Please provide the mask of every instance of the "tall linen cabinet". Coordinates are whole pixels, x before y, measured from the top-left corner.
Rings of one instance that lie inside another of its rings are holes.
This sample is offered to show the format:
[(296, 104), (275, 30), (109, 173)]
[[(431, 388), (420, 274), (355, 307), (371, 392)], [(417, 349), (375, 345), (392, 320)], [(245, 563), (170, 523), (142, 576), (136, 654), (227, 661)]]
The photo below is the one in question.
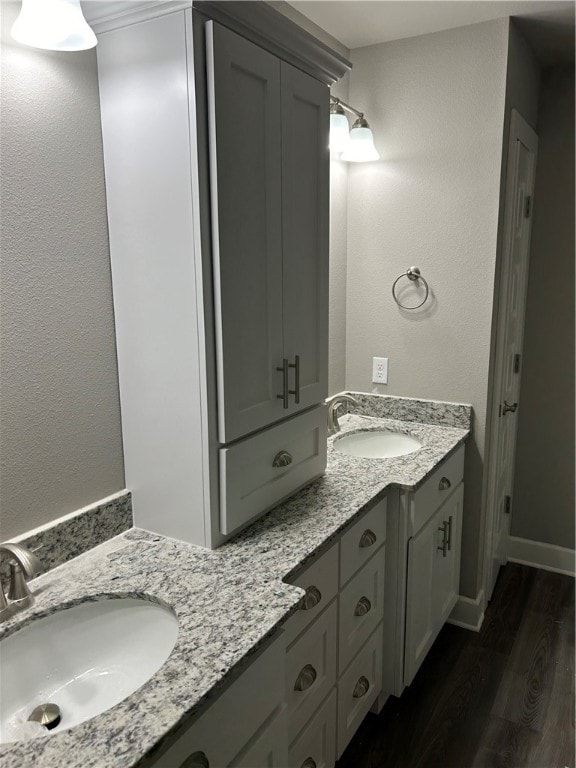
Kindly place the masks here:
[(326, 421), (323, 403), (327, 392), (328, 194), (328, 84), (347, 71), (347, 63), (263, 3), (166, 3), (143, 5), (98, 24), (98, 61), (126, 478), (132, 496), (137, 526), (211, 548), (324, 472), (326, 459)]

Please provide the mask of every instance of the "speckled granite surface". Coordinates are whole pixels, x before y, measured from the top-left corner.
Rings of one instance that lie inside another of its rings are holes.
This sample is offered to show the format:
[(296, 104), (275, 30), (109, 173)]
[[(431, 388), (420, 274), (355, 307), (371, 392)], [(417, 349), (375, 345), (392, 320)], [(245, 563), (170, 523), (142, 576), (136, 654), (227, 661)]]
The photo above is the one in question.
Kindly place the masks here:
[(99, 594), (107, 597), (148, 595), (170, 605), (179, 618), (180, 630), (177, 644), (164, 666), (139, 690), (107, 712), (68, 731), (26, 742), (0, 746), (1, 768), (74, 768), (117, 768), (136, 765), (140, 758), (179, 724), (226, 685), (231, 673), (249, 662), (249, 657), (296, 608), (303, 591), (282, 582), (325, 547), (392, 486), (418, 487), (439, 462), (465, 440), (468, 431), (457, 428), (352, 416), (341, 418), (342, 432), (381, 426), (413, 434), (425, 445), (418, 452), (395, 459), (358, 459), (337, 452), (330, 438), (327, 474), (297, 494), (220, 549), (212, 552), (134, 530), (129, 531), (32, 582), (37, 604), (0, 627), (0, 637), (30, 618), (52, 612), (63, 603), (78, 602)]
[[(13, 540), (32, 550), (38, 549), (37, 553), (45, 572), (74, 558), (131, 528), (133, 524), (131, 495), (128, 490), (87, 507), (75, 514), (68, 515), (51, 525), (31, 534), (20, 536)], [(2, 564), (2, 574), (5, 578), (9, 573), (8, 562)]]
[(466, 429), (470, 429), (472, 416), (472, 406), (465, 404), (451, 403), (402, 397), (349, 392), (358, 402), (360, 407), (350, 409), (352, 412), (374, 417), (455, 427)]

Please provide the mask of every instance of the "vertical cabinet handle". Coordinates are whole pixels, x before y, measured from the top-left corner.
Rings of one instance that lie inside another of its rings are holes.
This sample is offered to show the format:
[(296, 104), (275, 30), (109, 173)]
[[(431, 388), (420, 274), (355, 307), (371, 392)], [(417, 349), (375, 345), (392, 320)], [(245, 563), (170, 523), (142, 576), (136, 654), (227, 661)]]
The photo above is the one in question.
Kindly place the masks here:
[(358, 602), (355, 608), (354, 613), (355, 616), (360, 617), (365, 615), (370, 612), (372, 606), (370, 601), (367, 597), (363, 596)]
[(447, 524), (448, 528), (447, 539), (447, 547), (450, 552), (452, 549), (452, 542), (453, 520), (453, 516), (449, 516), (449, 518)]
[(294, 691), (303, 692), (312, 686), (316, 679), (317, 675), (315, 668), (311, 665), (307, 664), (302, 669), (298, 676), (294, 685)]
[(375, 533), (369, 529), (366, 529), (362, 535), (359, 542), (359, 548), (367, 548), (371, 546), (376, 542), (377, 538)]
[(312, 757), (309, 757), (302, 763), (301, 768), (317, 768), (317, 764), (316, 763)]
[(288, 410), (289, 404), (288, 366), (288, 359), (284, 358), (283, 361), (282, 367), (277, 367), (275, 371), (282, 372), (282, 394), (277, 395), (277, 399), (281, 399), (283, 402), (283, 408)]
[(295, 354), (294, 363), (288, 364), (288, 367), (294, 369), (295, 373), (294, 377), (295, 381), (295, 388), (292, 390), (288, 390), (289, 394), (294, 395), (295, 403), (298, 404), (300, 403), (300, 356)]
[(179, 768), (210, 768), (209, 761), (205, 753), (201, 751), (197, 751), (189, 756), (180, 764)]
[(446, 477), (442, 477), (439, 483), (439, 490), (446, 490), (450, 488), (451, 484), (450, 480)]
[(369, 680), (365, 676), (361, 676), (357, 682), (353, 692), (353, 698), (362, 698), (369, 691), (370, 687)]
[(306, 592), (300, 603), (299, 609), (304, 611), (309, 610), (315, 607), (320, 603), (322, 599), (322, 595), (319, 589), (315, 586), (311, 586), (306, 588)]
[(443, 557), (447, 557), (448, 545), (448, 524), (445, 520), (442, 526), (437, 529), (443, 534), (443, 535), (441, 544), (437, 548), (437, 550), (442, 551)]

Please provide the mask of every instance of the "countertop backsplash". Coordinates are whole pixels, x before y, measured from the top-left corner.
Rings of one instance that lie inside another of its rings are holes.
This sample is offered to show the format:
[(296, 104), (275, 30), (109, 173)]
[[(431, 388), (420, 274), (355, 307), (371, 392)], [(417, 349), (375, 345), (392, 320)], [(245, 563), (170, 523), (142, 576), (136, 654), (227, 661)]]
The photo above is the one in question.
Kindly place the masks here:
[[(34, 551), (46, 572), (84, 553), (133, 527), (132, 502), (131, 494), (127, 489), (98, 501), (75, 512), (64, 516), (49, 524), (25, 533), (10, 540)], [(0, 575), (8, 577), (10, 568), (6, 559), (0, 571)]]
[(349, 413), (379, 418), (385, 418), (409, 422), (416, 422), (425, 424), (459, 428), (469, 430), (472, 422), (472, 406), (467, 404), (453, 403), (429, 400), (347, 391), (346, 393), (355, 398), (359, 404), (358, 408), (347, 405)]

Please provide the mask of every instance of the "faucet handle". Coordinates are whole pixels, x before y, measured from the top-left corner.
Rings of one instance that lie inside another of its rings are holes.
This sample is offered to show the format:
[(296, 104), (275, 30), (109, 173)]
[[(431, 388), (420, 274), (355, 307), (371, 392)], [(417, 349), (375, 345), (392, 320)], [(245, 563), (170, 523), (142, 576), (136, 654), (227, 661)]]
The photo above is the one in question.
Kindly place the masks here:
[(13, 603), (18, 603), (19, 607), (26, 607), (32, 604), (33, 597), (27, 584), (24, 574), (20, 565), (14, 561), (10, 565), (10, 585), (7, 599)]
[(39, 547), (32, 551), (20, 544), (10, 542), (0, 543), (0, 554), (5, 553), (12, 560), (19, 564), (25, 577), (29, 579), (33, 578), (41, 573), (43, 569), (42, 563), (34, 553)]

